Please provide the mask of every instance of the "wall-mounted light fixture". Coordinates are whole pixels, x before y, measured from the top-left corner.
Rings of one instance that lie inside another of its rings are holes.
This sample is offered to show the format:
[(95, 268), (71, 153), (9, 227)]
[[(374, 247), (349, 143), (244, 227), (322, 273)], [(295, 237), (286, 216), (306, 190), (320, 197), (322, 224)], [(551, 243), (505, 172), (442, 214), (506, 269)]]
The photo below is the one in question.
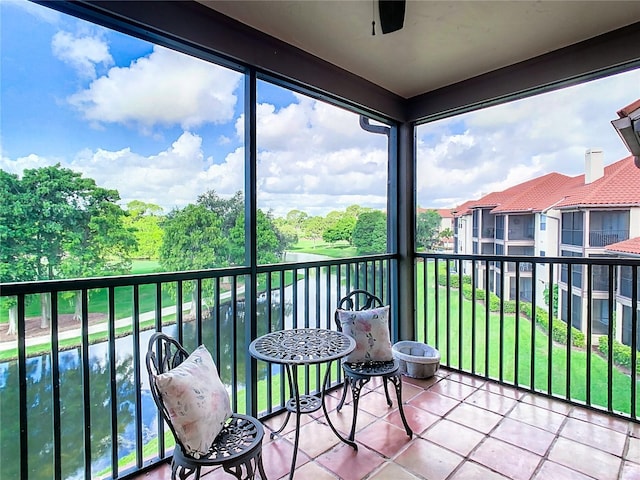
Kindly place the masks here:
[(633, 156), (636, 167), (640, 168), (640, 107), (632, 112), (628, 112), (624, 109), (618, 112), (619, 118), (611, 121), (613, 126), (617, 131), (626, 147)]

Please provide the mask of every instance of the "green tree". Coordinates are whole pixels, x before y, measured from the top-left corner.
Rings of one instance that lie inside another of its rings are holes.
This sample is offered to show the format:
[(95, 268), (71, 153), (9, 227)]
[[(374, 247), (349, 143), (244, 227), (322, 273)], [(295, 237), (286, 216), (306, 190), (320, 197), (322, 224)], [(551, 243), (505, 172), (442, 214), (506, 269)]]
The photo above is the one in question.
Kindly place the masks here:
[(298, 230), (285, 219), (283, 218), (274, 218), (273, 222), (279, 233), (285, 241), (288, 247), (297, 243), (298, 241)]
[[(175, 210), (169, 213), (162, 224), (164, 231), (164, 235), (160, 253), (160, 264), (167, 271), (184, 271), (205, 269), (219, 267), (225, 260), (226, 250), (225, 246), (226, 241), (220, 227), (222, 222), (218, 215), (202, 205), (191, 204), (181, 209)], [(191, 294), (191, 312), (195, 311), (197, 292), (192, 282), (183, 285), (187, 294)], [(175, 285), (171, 284), (168, 288), (175, 289)]]
[(418, 213), (416, 221), (416, 246), (431, 250), (439, 243), (439, 229), (441, 221), (441, 217), (436, 210), (431, 209)]
[(346, 241), (351, 243), (353, 232), (357, 221), (356, 217), (345, 214), (338, 218), (332, 225), (325, 229), (322, 235), (322, 239), (326, 242), (333, 243), (340, 241)]
[[(256, 218), (257, 228), (257, 237), (256, 241), (257, 255), (257, 262), (260, 264), (276, 263), (282, 260), (283, 254), (288, 245), (285, 238), (276, 227), (271, 214), (265, 214), (262, 210), (258, 209)], [(237, 218), (236, 224), (230, 233), (229, 242), (232, 263), (239, 265), (245, 264), (245, 227), (244, 223), (245, 217), (243, 212)]]
[[(35, 256), (32, 252), (33, 248), (31, 242), (33, 226), (29, 223), (25, 206), (25, 192), (17, 175), (0, 170), (0, 282), (14, 282), (30, 280), (36, 278), (35, 263)], [(9, 315), (9, 334), (15, 334), (17, 317), (16, 302), (14, 298), (2, 297), (2, 307), (8, 309)]]
[(372, 211), (372, 209), (368, 207), (362, 207), (358, 205), (354, 204), (346, 208), (346, 214), (353, 217), (357, 219), (361, 213)]
[(314, 216), (306, 219), (303, 226), (304, 236), (309, 239), (313, 240), (315, 246), (316, 241), (322, 238), (322, 235), (325, 229), (325, 218), (318, 216)]
[[(136, 243), (130, 232), (124, 227), (123, 220), (125, 213), (117, 204), (120, 199), (117, 191), (98, 187), (93, 179), (83, 178), (81, 174), (58, 165), (25, 170), (21, 180), (11, 179), (3, 173), (3, 184), (10, 186), (14, 193), (8, 197), (8, 204), (3, 204), (3, 216), (14, 216), (13, 222), (20, 220), (22, 224), (12, 235), (20, 238), (13, 242), (14, 254), (21, 257), (20, 265), (30, 261), (30, 267), (22, 272), (16, 281), (43, 280), (100, 275), (111, 273), (121, 273), (126, 266), (129, 252)], [(42, 328), (48, 327), (50, 316), (49, 295), (41, 295)]]
[(454, 233), (452, 229), (448, 227), (447, 227), (440, 232), (439, 235), (440, 238), (452, 238), (454, 235)]
[(226, 199), (221, 197), (214, 190), (210, 190), (205, 193), (198, 196), (197, 200), (197, 204), (202, 205), (217, 215), (221, 219), (221, 223), (220, 227), (223, 234), (227, 235), (236, 224), (238, 216), (244, 212), (244, 197), (241, 191), (236, 192), (231, 198)]
[(358, 254), (363, 255), (381, 253), (387, 252), (387, 227), (385, 214), (380, 211), (374, 210), (369, 212), (365, 212), (360, 215), (357, 221), (354, 229), (352, 242), (355, 247)]
[(286, 216), (286, 220), (288, 224), (292, 226), (296, 231), (298, 235), (302, 234), (305, 221), (308, 219), (308, 213), (295, 209), (288, 212)]
[[(197, 204), (201, 205), (217, 215), (220, 220), (220, 229), (224, 238), (229, 239), (232, 231), (236, 224), (239, 216), (244, 213), (245, 204), (243, 193), (240, 191), (236, 192), (233, 196), (227, 199), (221, 197), (212, 189), (197, 197)], [(219, 266), (226, 266), (233, 263), (232, 254), (230, 250), (231, 246), (227, 241), (217, 257), (221, 259)]]
[(137, 200), (127, 203), (127, 211), (129, 215), (125, 220), (125, 224), (129, 227), (133, 228), (137, 243), (137, 247), (132, 253), (133, 258), (148, 259), (159, 259), (160, 255), (160, 249), (162, 245), (163, 230), (161, 224), (164, 218), (162, 207), (151, 203), (147, 203)]

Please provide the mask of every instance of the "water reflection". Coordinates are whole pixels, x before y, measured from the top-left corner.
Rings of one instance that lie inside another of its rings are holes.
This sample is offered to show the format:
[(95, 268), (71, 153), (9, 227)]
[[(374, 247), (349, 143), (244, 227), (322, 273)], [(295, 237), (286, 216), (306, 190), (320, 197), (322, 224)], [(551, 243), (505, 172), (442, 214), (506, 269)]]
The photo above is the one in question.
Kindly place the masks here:
[[(84, 478), (84, 434), (91, 435), (92, 478), (111, 467), (111, 445), (114, 440), (111, 430), (111, 379), (108, 342), (90, 345), (89, 358), (90, 428), (86, 429), (83, 419), (83, 380), (80, 347), (58, 352), (60, 387), (60, 442), (62, 477), (66, 479)], [(135, 451), (137, 445), (135, 414), (136, 399), (135, 368), (140, 368), (142, 443), (146, 443), (158, 435), (157, 412), (148, 388), (148, 381), (144, 361), (148, 340), (155, 330), (148, 330), (140, 333), (140, 357), (134, 362), (133, 336), (116, 339), (115, 374), (117, 386), (117, 430), (116, 435), (118, 459)], [(29, 479), (48, 480), (55, 477), (54, 467), (53, 402), (51, 353), (26, 359), (28, 451)], [(238, 389), (244, 389), (247, 343), (244, 339), (244, 315), (238, 315), (235, 321), (230, 308), (223, 306), (217, 321), (214, 315), (202, 324), (203, 342), (214, 356), (220, 354), (220, 377), (230, 390), (234, 378)], [(20, 468), (19, 421), (18, 374), (17, 361), (0, 363), (0, 411), (2, 427), (0, 433), (0, 479), (21, 479)], [(185, 344), (196, 346), (195, 322), (184, 322), (182, 332)], [(275, 329), (280, 318), (280, 304), (271, 306), (271, 316)], [(168, 335), (179, 337), (176, 324), (162, 328)], [(267, 302), (261, 302), (257, 318), (266, 318)], [(259, 376), (264, 377), (267, 369), (263, 364)], [(291, 305), (284, 307), (289, 317), (291, 312)], [(219, 342), (215, 341), (217, 331), (220, 335)], [(235, 352), (232, 347), (235, 335)], [(221, 352), (216, 352), (218, 344)]]
[[(154, 330), (148, 330), (140, 333), (139, 358), (134, 359), (133, 336), (126, 336), (116, 340), (114, 361), (117, 390), (115, 399), (111, 399), (111, 377), (108, 342), (91, 345), (89, 351), (89, 428), (83, 420), (83, 374), (80, 348), (57, 352), (60, 383), (60, 442), (62, 479), (84, 478), (84, 435), (90, 435), (91, 453), (91, 478), (105, 477), (111, 468), (112, 442), (116, 441), (117, 457), (121, 459), (138, 448), (135, 416), (137, 391), (134, 369), (139, 368), (141, 402), (142, 446), (158, 435), (157, 411), (149, 391), (144, 357), (148, 341)], [(55, 477), (54, 464), (52, 361), (51, 353), (27, 359), (26, 372), (29, 480), (49, 480)], [(326, 305), (329, 296), (325, 290), (326, 282), (325, 271), (318, 280), (313, 271), (309, 278), (274, 294), (270, 303), (266, 298), (258, 298), (256, 317), (258, 334), (277, 329), (307, 326), (329, 326), (328, 319), (309, 305)], [(202, 325), (203, 342), (219, 362), (220, 377), (231, 393), (234, 381), (236, 392), (245, 387), (245, 364), (248, 358), (248, 342), (244, 335), (245, 321), (244, 306), (240, 303), (235, 305), (222, 304), (217, 314), (211, 313)], [(19, 434), (20, 422), (17, 361), (0, 363), (0, 479), (21, 479)], [(184, 322), (182, 329), (183, 343), (189, 352), (196, 347), (196, 322)], [(116, 405), (116, 435), (111, 432), (112, 402)], [(178, 337), (178, 327), (174, 324), (162, 329), (171, 336)], [(258, 378), (266, 378), (267, 364), (258, 362)], [(298, 301), (295, 310), (292, 302), (297, 295)]]

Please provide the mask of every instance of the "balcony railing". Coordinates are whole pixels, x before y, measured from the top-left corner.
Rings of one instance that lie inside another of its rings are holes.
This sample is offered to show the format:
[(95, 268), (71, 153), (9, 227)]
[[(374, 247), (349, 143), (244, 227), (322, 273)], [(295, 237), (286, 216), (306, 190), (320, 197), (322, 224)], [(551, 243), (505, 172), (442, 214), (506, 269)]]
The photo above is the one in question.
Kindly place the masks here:
[(626, 230), (591, 230), (589, 233), (589, 245), (592, 247), (602, 247), (616, 243), (625, 240), (629, 239), (629, 233), (628, 229)]
[(495, 229), (492, 227), (487, 227), (482, 229), (482, 238), (485, 239), (493, 239), (495, 234)]
[[(289, 394), (281, 367), (250, 360), (246, 349), (252, 338), (275, 329), (301, 327), (333, 328), (333, 314), (337, 300), (354, 287), (369, 289), (390, 303), (397, 259), (392, 254), (352, 259), (260, 266), (254, 273), (246, 267), (190, 272), (2, 285), (1, 296), (16, 298), (18, 340), (12, 345), (2, 344), (0, 370), (0, 403), (2, 407), (2, 440), (0, 444), (0, 478), (128, 478), (150, 468), (171, 455), (173, 440), (159, 419), (148, 389), (143, 359), (149, 334), (160, 329), (178, 338), (190, 350), (203, 342), (211, 351), (230, 394), (234, 411), (267, 418), (283, 411)], [(595, 264), (613, 271), (623, 265), (640, 266), (640, 261), (606, 259), (418, 254), (415, 268), (416, 280), (414, 339), (438, 347), (447, 367), (637, 421), (638, 386), (636, 377), (638, 336), (637, 313), (631, 326), (628, 366), (619, 365), (613, 321), (609, 323), (602, 354), (594, 340), (588, 308), (582, 333), (554, 318), (563, 294), (544, 295), (555, 290), (561, 265), (584, 265), (590, 279)], [(51, 327), (36, 337), (26, 335), (28, 306), (43, 294), (51, 294)], [(66, 301), (74, 297), (80, 292), (82, 319), (71, 333), (60, 329), (62, 316), (73, 310)], [(307, 368), (302, 386), (303, 393), (318, 393), (321, 380), (319, 369)], [(513, 289), (489, 265), (503, 266), (506, 261), (516, 264)], [(537, 266), (526, 274), (531, 287), (520, 288), (521, 266)], [(341, 382), (341, 371), (336, 364), (330, 380), (334, 386)], [(537, 299), (537, 310), (521, 297)], [(609, 318), (614, 318), (615, 300), (609, 304)], [(616, 297), (615, 284), (609, 284), (610, 299)], [(590, 284), (583, 297), (590, 302)], [(394, 322), (393, 335), (397, 340), (397, 326)]]
[[(126, 478), (151, 467), (171, 455), (173, 440), (160, 420), (148, 388), (144, 361), (149, 335), (160, 329), (177, 338), (190, 351), (200, 344), (206, 344), (219, 368), (221, 378), (229, 390), (233, 411), (267, 417), (282, 411), (289, 396), (280, 368), (249, 360), (247, 346), (253, 338), (275, 329), (304, 327), (333, 328), (333, 313), (339, 299), (353, 288), (365, 288), (388, 302), (391, 266), (395, 260), (391, 254), (343, 260), (259, 266), (254, 282), (249, 268), (244, 267), (180, 273), (10, 284), (3, 284), (1, 294), (17, 302), (17, 341), (2, 344), (0, 370), (0, 403), (2, 407), (2, 426), (0, 446), (0, 478), (58, 479), (67, 478)], [(41, 295), (51, 296), (50, 328), (27, 337), (27, 306), (38, 302)], [(60, 326), (69, 297), (81, 299), (82, 320), (73, 331), (61, 331)], [(302, 393), (312, 394), (320, 390), (320, 370), (308, 367)], [(335, 365), (331, 380), (334, 385), (341, 380), (339, 366)]]
[[(639, 385), (635, 374), (638, 370), (638, 314), (634, 313), (631, 320), (629, 345), (620, 345), (614, 321), (608, 321), (606, 335), (599, 339), (595, 337), (594, 325), (602, 323), (602, 318), (592, 318), (592, 281), (588, 280), (579, 295), (580, 306), (571, 301), (576, 292), (570, 276), (565, 284), (558, 282), (560, 270), (578, 267), (586, 270), (588, 279), (592, 279), (594, 266), (600, 265), (609, 271), (607, 318), (616, 318), (616, 289), (614, 271), (624, 265), (639, 265), (637, 260), (591, 258), (487, 256), (419, 254), (416, 268), (417, 284), (415, 335), (417, 340), (434, 346), (440, 350), (443, 364), (448, 367), (551, 397), (555, 397), (637, 421)], [(580, 318), (580, 329), (570, 328), (557, 318), (563, 310), (568, 318)], [(513, 262), (516, 266), (513, 277), (505, 278), (500, 275), (505, 262)], [(521, 276), (521, 265), (534, 265), (527, 277)], [(536, 303), (521, 301), (523, 291)], [(638, 270), (633, 268), (636, 283)], [(625, 328), (618, 324), (617, 332)]]

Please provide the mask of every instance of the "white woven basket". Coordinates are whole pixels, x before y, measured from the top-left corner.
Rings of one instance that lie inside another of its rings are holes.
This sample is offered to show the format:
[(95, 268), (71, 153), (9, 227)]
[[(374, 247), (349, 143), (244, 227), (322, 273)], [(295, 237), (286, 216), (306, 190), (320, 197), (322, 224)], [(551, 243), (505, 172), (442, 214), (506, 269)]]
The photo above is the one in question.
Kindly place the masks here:
[(428, 378), (434, 376), (438, 369), (440, 364), (440, 354), (438, 350), (426, 344), (412, 341), (402, 341), (392, 345), (393, 356), (399, 363), (401, 373), (412, 378)]

